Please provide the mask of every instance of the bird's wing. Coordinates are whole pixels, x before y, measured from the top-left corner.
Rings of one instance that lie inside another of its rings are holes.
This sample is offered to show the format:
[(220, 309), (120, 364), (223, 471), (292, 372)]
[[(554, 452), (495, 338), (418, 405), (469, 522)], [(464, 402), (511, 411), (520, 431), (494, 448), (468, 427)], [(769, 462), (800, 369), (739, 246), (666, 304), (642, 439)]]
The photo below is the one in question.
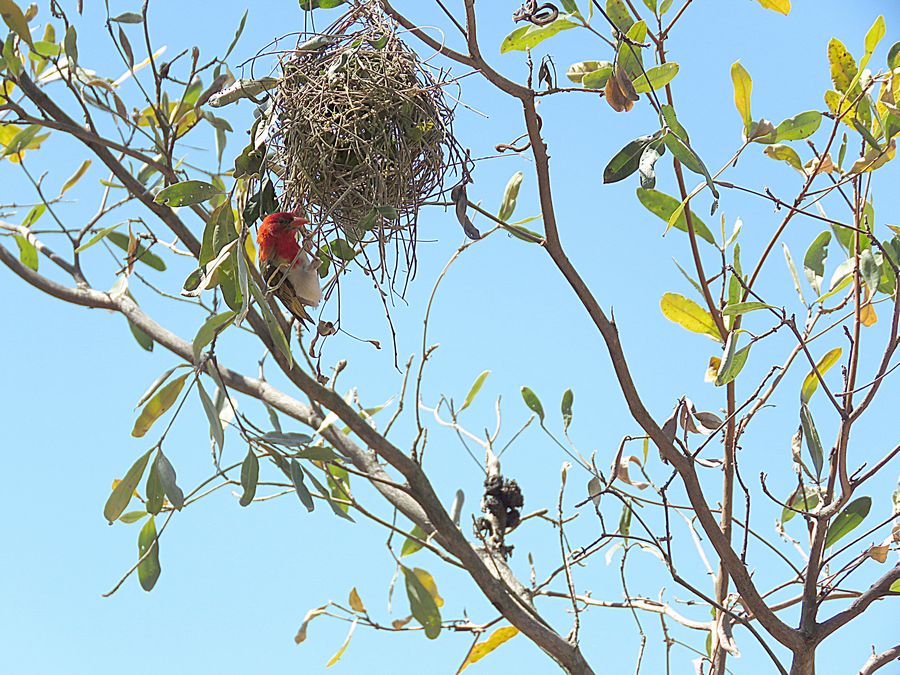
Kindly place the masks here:
[(287, 264), (277, 265), (267, 260), (262, 262), (260, 270), (268, 286), (281, 301), (291, 314), (304, 325), (313, 323), (313, 319), (306, 310), (302, 299), (297, 294), (288, 276), (290, 274)]

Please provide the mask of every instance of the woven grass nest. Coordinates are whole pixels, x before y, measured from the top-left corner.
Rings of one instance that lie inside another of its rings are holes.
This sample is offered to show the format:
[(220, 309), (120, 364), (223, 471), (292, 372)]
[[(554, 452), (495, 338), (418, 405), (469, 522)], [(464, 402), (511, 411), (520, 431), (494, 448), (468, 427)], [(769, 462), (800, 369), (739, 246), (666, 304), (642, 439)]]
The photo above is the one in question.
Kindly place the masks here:
[[(291, 204), (305, 212), (312, 224), (314, 238), (319, 246), (326, 246), (339, 237), (351, 246), (354, 258), (369, 244), (377, 244), (377, 256), (370, 248), (355, 260), (370, 272), (380, 269), (392, 277), (399, 267), (414, 272), (417, 214), (422, 203), (442, 192), (445, 174), (464, 157), (452, 133), (453, 112), (445, 98), (442, 81), (398, 36), (397, 28), (372, 0), (354, 3), (346, 14), (321, 34), (302, 36), (296, 49), (281, 59), (282, 78), (273, 98), (277, 125), (271, 140), (275, 163), (281, 167), (281, 204)], [(348, 256), (332, 247), (331, 252), (346, 260)]]

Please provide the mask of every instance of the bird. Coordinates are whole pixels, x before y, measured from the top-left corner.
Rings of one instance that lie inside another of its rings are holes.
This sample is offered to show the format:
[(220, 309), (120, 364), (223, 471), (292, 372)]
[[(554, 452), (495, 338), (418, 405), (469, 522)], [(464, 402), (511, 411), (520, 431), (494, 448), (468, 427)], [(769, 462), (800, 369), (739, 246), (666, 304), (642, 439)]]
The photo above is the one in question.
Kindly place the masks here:
[(315, 256), (311, 259), (307, 251), (298, 243), (297, 234), (304, 233), (309, 220), (292, 212), (277, 212), (266, 216), (258, 229), (257, 238), (259, 249), (260, 271), (270, 291), (278, 297), (292, 315), (304, 325), (313, 321), (305, 307), (318, 307), (322, 294), (318, 273), (319, 261)]

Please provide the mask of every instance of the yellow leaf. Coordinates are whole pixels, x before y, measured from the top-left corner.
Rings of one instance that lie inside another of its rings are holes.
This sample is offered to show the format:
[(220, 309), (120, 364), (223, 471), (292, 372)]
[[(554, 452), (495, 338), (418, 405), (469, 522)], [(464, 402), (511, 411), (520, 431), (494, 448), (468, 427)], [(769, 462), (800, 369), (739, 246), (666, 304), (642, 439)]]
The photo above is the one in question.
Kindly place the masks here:
[(665, 293), (660, 302), (660, 306), (664, 315), (670, 320), (693, 332), (704, 334), (717, 340), (722, 341), (715, 323), (709, 312), (702, 308), (695, 302), (679, 294), (673, 293)]
[(856, 109), (848, 99), (842, 97), (837, 91), (830, 90), (825, 93), (824, 98), (825, 102), (831, 113), (843, 123), (854, 129), (853, 120), (856, 119)]
[(896, 141), (892, 139), (890, 143), (886, 148), (882, 150), (871, 148), (867, 151), (863, 157), (857, 160), (851, 167), (849, 173), (859, 173), (872, 171), (878, 169), (892, 159), (893, 159), (896, 153)]
[(132, 432), (133, 437), (143, 437), (157, 419), (165, 413), (176, 401), (182, 389), (188, 375), (186, 374), (170, 382), (152, 397), (145, 405), (135, 422)]
[(711, 356), (709, 362), (708, 367), (705, 374), (704, 379), (707, 382), (715, 382), (717, 378), (717, 374), (721, 364), (721, 359), (716, 356)]
[[(829, 351), (817, 362), (816, 367), (820, 375), (824, 376), (826, 372), (836, 364), (842, 355), (842, 349), (838, 347)], [(819, 380), (814, 371), (810, 371), (804, 380), (801, 390), (801, 400), (805, 402), (809, 401), (811, 397), (819, 386)]]
[(436, 605), (439, 608), (444, 605), (444, 600), (439, 594), (434, 579), (430, 573), (420, 568), (414, 568), (413, 572), (423, 586), (433, 598)]
[(734, 90), (734, 101), (737, 109), (740, 114), (743, 121), (745, 134), (750, 130), (753, 121), (752, 119), (750, 103), (752, 88), (752, 80), (749, 74), (738, 60), (731, 66), (731, 74)]
[(351, 608), (356, 612), (365, 613), (366, 611), (365, 607), (357, 591), (356, 587), (353, 587), (349, 595), (349, 604)]
[(326, 668), (330, 667), (338, 662), (347, 648), (357, 625), (358, 619), (354, 619), (346, 638), (345, 641), (341, 647), (327, 663)]
[(876, 312), (871, 303), (868, 303), (860, 309), (860, 320), (864, 326), (869, 327), (875, 324), (878, 320)]
[(519, 632), (517, 628), (513, 626), (506, 626), (497, 629), (485, 640), (474, 645), (457, 672), (457, 675), (470, 665), (478, 661), (504, 643), (515, 636)]
[(91, 160), (89, 159), (84, 161), (75, 173), (66, 181), (61, 190), (59, 196), (61, 196), (78, 182), (83, 176), (91, 164)]
[(830, 174), (834, 172), (835, 168), (833, 161), (828, 153), (824, 157), (820, 158), (815, 157), (811, 159), (803, 166), (807, 176), (811, 176), (816, 173), (823, 173)]
[(790, 0), (757, 0), (762, 7), (776, 11), (784, 15), (788, 15), (791, 9), (791, 4)]

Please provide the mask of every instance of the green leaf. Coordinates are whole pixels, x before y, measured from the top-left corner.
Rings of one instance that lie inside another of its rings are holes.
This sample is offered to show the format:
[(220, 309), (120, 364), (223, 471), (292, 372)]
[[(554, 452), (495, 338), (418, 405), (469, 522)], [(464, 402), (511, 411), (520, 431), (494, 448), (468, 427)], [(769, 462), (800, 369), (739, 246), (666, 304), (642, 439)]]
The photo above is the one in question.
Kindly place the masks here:
[(845, 509), (837, 515), (830, 525), (826, 533), (825, 542), (826, 548), (831, 546), (862, 523), (870, 511), (872, 502), (871, 497), (865, 496), (856, 499), (849, 503)]
[(19, 249), (19, 258), (22, 264), (36, 272), (39, 266), (38, 252), (34, 244), (27, 238), (19, 234), (14, 234), (14, 238)]
[(129, 24), (139, 24), (143, 23), (143, 19), (142, 15), (134, 12), (126, 12), (110, 19), (113, 22)]
[(421, 541), (425, 540), (426, 536), (423, 530), (417, 525), (415, 525), (410, 532), (410, 535), (418, 540), (407, 538), (402, 545), (400, 557), (404, 557), (412, 554), (423, 548)]
[(154, 202), (172, 207), (199, 204), (210, 199), (215, 196), (222, 194), (221, 190), (213, 184), (197, 180), (187, 180), (165, 188), (156, 195)]
[(424, 585), (415, 571), (401, 565), (401, 569), (404, 575), (407, 594), (410, 606), (410, 612), (416, 620), (422, 626), (427, 637), (432, 640), (437, 638), (441, 631), (441, 615), (436, 600)]
[(670, 131), (664, 138), (666, 145), (672, 152), (675, 156), (687, 169), (704, 177), (709, 188), (715, 199), (718, 200), (719, 194), (714, 182), (707, 168), (697, 153), (682, 139)]
[(220, 452), (224, 449), (224, 431), (223, 424), (215, 405), (203, 386), (202, 382), (198, 379), (197, 381), (199, 397), (210, 424), (210, 435), (214, 440)]
[(310, 471), (304, 470), (305, 475), (308, 477), (318, 491), (320, 495), (324, 497), (328, 503), (334, 514), (351, 522), (355, 522), (353, 518), (348, 513), (343, 510), (339, 504), (335, 503), (329, 491), (316, 478)]
[(157, 464), (156, 458), (151, 466), (146, 485), (146, 510), (149, 514), (156, 515), (160, 512), (164, 503), (165, 495), (164, 489), (160, 479)]
[(783, 251), (785, 258), (795, 289), (799, 296), (802, 304), (806, 305), (806, 302), (802, 290), (798, 273), (787, 245), (782, 242)]
[(239, 502), (241, 506), (248, 506), (256, 495), (256, 486), (259, 481), (259, 460), (251, 448), (247, 451), (247, 455), (241, 465), (241, 487), (244, 491)]
[(748, 134), (753, 123), (751, 111), (751, 102), (752, 80), (749, 74), (738, 60), (731, 67), (731, 75), (734, 92), (734, 102), (743, 122), (745, 135)]
[(606, 0), (606, 14), (618, 30), (625, 34), (633, 26), (635, 22), (623, 0)]
[(130, 331), (137, 342), (145, 351), (152, 352), (154, 347), (154, 342), (151, 336), (146, 333), (132, 321), (129, 318), (128, 323)]
[(564, 426), (564, 431), (566, 431), (570, 425), (573, 417), (572, 409), (574, 396), (572, 389), (567, 389), (563, 395), (561, 403), (561, 410)]
[(273, 443), (289, 447), (304, 447), (309, 444), (312, 439), (309, 435), (298, 433), (269, 432), (262, 436), (261, 440), (269, 443)]
[(300, 8), (306, 11), (319, 8), (324, 9), (329, 9), (337, 7), (344, 3), (347, 0), (299, 0)]
[(804, 271), (806, 278), (816, 295), (821, 294), (821, 284), (824, 277), (824, 268), (828, 253), (828, 245), (831, 240), (831, 231), (823, 231), (813, 240), (804, 257)]
[(745, 302), (738, 302), (728, 305), (722, 310), (722, 314), (726, 316), (736, 316), (762, 309), (774, 309), (774, 307), (766, 303), (755, 301), (749, 301)]
[(509, 180), (506, 186), (498, 214), (498, 219), (505, 222), (509, 220), (512, 216), (516, 207), (518, 194), (524, 177), (524, 173), (518, 170)]
[(633, 24), (626, 34), (629, 41), (622, 40), (619, 44), (617, 50), (617, 63), (626, 73), (633, 82), (644, 70), (642, 63), (642, 48), (629, 43), (642, 43), (646, 40), (647, 30), (646, 24), (642, 19)]
[(120, 517), (129, 503), (140, 481), (149, 459), (152, 449), (140, 457), (129, 469), (125, 475), (118, 483), (113, 490), (104, 507), (104, 516), (107, 520), (111, 524)]
[(887, 64), (890, 69), (900, 67), (900, 42), (895, 42), (891, 47), (888, 52), (887, 59)]
[(800, 410), (800, 418), (802, 430), (805, 438), (807, 447), (813, 462), (817, 478), (821, 475), (821, 471), (824, 463), (824, 453), (818, 432), (815, 426), (814, 421), (806, 403), (801, 403)]
[(301, 459), (306, 459), (314, 461), (333, 462), (337, 460), (338, 456), (332, 449), (327, 447), (311, 446), (312, 447), (303, 448), (297, 451), (297, 457)]
[(800, 157), (794, 149), (789, 146), (781, 144), (776, 144), (767, 147), (763, 150), (764, 154), (773, 159), (786, 162), (792, 167), (805, 175)]
[(121, 25), (119, 26), (118, 35), (119, 42), (121, 45), (129, 70), (134, 70), (135, 61), (132, 47)]
[(601, 64), (598, 68), (585, 74), (581, 82), (582, 86), (586, 88), (599, 90), (604, 89), (613, 71), (613, 63), (606, 61), (592, 62)]
[(349, 243), (343, 239), (338, 238), (329, 243), (329, 250), (339, 259), (346, 262), (352, 261), (355, 257), (357, 253)]
[(142, 519), (148, 515), (148, 512), (143, 510), (137, 510), (135, 511), (131, 511), (123, 514), (118, 520), (123, 523), (128, 524), (132, 524)]
[[(839, 360), (842, 354), (842, 349), (838, 347), (829, 351), (817, 362), (816, 367), (820, 375), (824, 376)], [(810, 371), (804, 380), (801, 390), (801, 400), (804, 404), (808, 402), (819, 386), (819, 380), (814, 371)]]
[(13, 0), (0, 0), (0, 15), (11, 30), (18, 35), (21, 40), (34, 47), (34, 45), (25, 15)]
[(83, 251), (97, 243), (102, 239), (119, 227), (125, 223), (117, 223), (117, 224), (106, 227), (102, 229), (95, 234), (85, 243), (76, 248), (75, 252), (79, 253)]
[(457, 412), (457, 414), (461, 412), (471, 405), (477, 395), (480, 391), (486, 379), (490, 373), (490, 370), (485, 370), (475, 379), (462, 405)]
[(237, 30), (233, 39), (227, 50), (222, 58), (222, 61), (225, 61), (231, 53), (236, 45), (244, 29), (246, 22), (249, 10), (246, 10), (242, 17)]
[(182, 389), (188, 374), (184, 374), (166, 385), (147, 402), (135, 422), (132, 432), (133, 437), (143, 437), (157, 419), (165, 413), (175, 402)]
[(747, 360), (752, 345), (748, 345), (740, 349), (726, 350), (727, 359), (722, 361), (716, 375), (715, 386), (723, 386), (734, 380), (741, 372)]
[(851, 284), (853, 280), (852, 274), (847, 274), (836, 283), (833, 284), (830, 290), (817, 298), (814, 302), (814, 304), (821, 303), (830, 298), (838, 294)]
[(139, 581), (142, 588), (148, 592), (152, 590), (160, 576), (161, 570), (159, 558), (159, 548), (158, 537), (155, 525), (155, 518), (151, 517), (140, 531), (138, 541), (138, 552), (139, 560), (147, 555), (139, 564), (137, 569)]
[(663, 87), (670, 82), (677, 74), (679, 70), (678, 64), (673, 62), (669, 62), (664, 64), (647, 69), (646, 73), (642, 73), (634, 79), (633, 84), (636, 93), (640, 94), (659, 89)]
[(242, 507), (246, 507), (251, 503), (255, 496), (258, 482), (259, 472), (259, 461), (252, 449), (250, 449), (242, 464), (240, 480), (243, 492), (239, 502)]
[(303, 479), (303, 471), (299, 463), (295, 458), (290, 461), (289, 469), (291, 480), (299, 499), (308, 512), (312, 512), (315, 507), (312, 497), (305, 485)]
[(192, 348), (195, 362), (199, 360), (200, 354), (206, 346), (210, 344), (215, 337), (231, 324), (235, 316), (235, 312), (230, 310), (220, 314), (209, 317), (204, 323), (198, 331), (192, 343)]
[(523, 386), (521, 389), (521, 395), (527, 407), (538, 416), (542, 424), (545, 416), (543, 407), (537, 395), (529, 387)]
[(791, 4), (790, 0), (757, 0), (762, 7), (776, 11), (784, 15), (788, 15), (791, 8)]
[[(667, 222), (672, 218), (679, 206), (678, 200), (671, 196), (653, 189), (638, 188), (636, 192), (638, 198), (642, 205), (655, 215)], [(716, 241), (713, 235), (701, 218), (691, 211), (692, 221), (696, 235), (715, 246)], [(677, 219), (672, 226), (684, 232), (688, 231), (686, 217), (682, 209)]]
[(349, 504), (344, 502), (349, 501), (349, 474), (343, 467), (336, 464), (330, 464), (325, 466), (326, 472), (326, 477), (332, 498), (336, 507), (346, 513), (349, 511)]
[(661, 107), (662, 114), (667, 127), (677, 135), (682, 140), (689, 143), (689, 137), (688, 133), (681, 123), (678, 121), (675, 110), (671, 105), (663, 104)]
[(664, 294), (660, 302), (660, 307), (665, 317), (692, 332), (703, 334), (716, 340), (721, 341), (718, 329), (710, 313), (695, 302), (679, 294), (669, 292)]
[(160, 450), (155, 462), (158, 478), (166, 496), (176, 510), (181, 510), (184, 505), (184, 496), (183, 492), (176, 482), (176, 472), (166, 456)]
[(871, 249), (866, 249), (861, 251), (859, 259), (860, 273), (871, 294), (874, 295), (880, 283), (881, 277), (881, 271)]
[[(158, 271), (164, 271), (167, 269), (164, 261), (158, 256), (150, 251), (141, 243), (137, 243), (136, 247), (132, 255), (132, 259), (137, 262), (141, 262)], [(121, 232), (111, 231), (105, 234), (108, 240), (127, 253), (129, 249), (129, 237)]]
[(603, 171), (603, 183), (614, 183), (622, 180), (638, 170), (642, 153), (645, 147), (657, 139), (655, 134), (640, 137), (630, 142), (619, 151), (609, 162)]
[(816, 111), (806, 111), (795, 116), (784, 120), (776, 127), (775, 134), (775, 141), (799, 140), (807, 138), (817, 131), (821, 123), (822, 116), (820, 112)]
[(564, 30), (575, 28), (579, 25), (565, 18), (561, 17), (544, 26), (528, 25), (518, 28), (504, 38), (500, 47), (500, 54), (514, 51), (524, 51), (532, 49), (545, 40)]
[[(585, 78), (590, 74), (596, 73), (604, 70), (606, 79), (612, 71), (613, 65), (611, 61), (583, 61), (571, 64), (567, 70), (566, 77), (575, 84), (582, 85)], [(605, 79), (603, 83), (595, 88), (602, 88), (605, 84)]]
[(791, 508), (783, 508), (782, 514), (780, 519), (781, 523), (785, 523), (789, 521), (797, 515), (796, 511), (810, 511), (818, 505), (819, 501), (819, 493), (817, 488), (805, 485), (801, 488), (797, 488), (786, 504)]

